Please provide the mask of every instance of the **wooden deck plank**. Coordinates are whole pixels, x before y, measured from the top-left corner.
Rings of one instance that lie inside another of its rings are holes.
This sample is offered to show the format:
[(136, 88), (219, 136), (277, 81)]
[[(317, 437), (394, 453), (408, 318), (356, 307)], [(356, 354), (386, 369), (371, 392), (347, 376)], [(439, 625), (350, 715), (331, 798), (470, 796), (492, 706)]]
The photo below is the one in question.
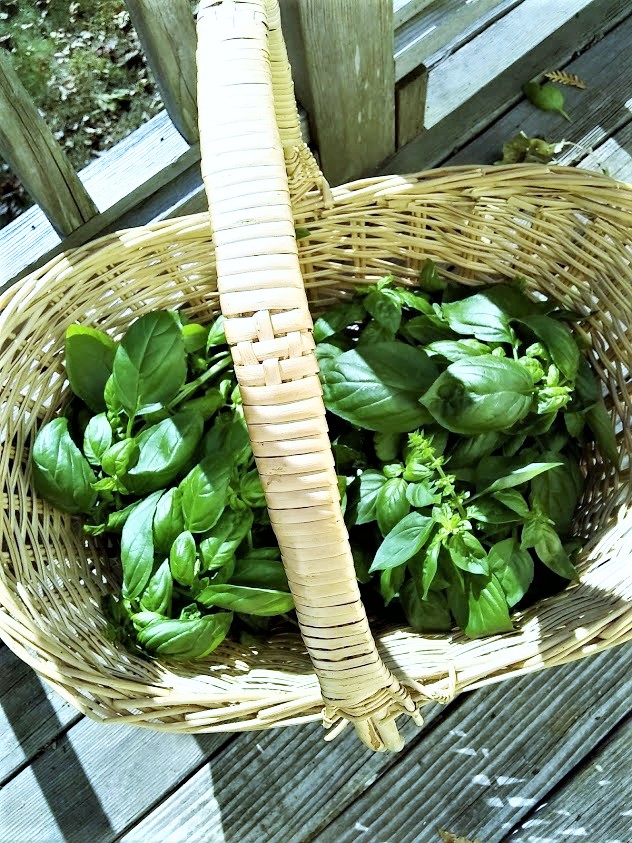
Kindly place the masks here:
[(571, 19), (563, 28), (541, 42), (522, 60), (515, 62), (500, 76), (493, 79), (472, 97), (413, 141), (398, 150), (393, 157), (377, 170), (381, 173), (409, 173), (435, 166), (444, 161), (489, 126), (509, 108), (522, 99), (521, 87), (524, 82), (553, 63), (562, 67), (576, 53), (583, 50), (631, 15), (630, 0), (599, 0)]
[(437, 827), (489, 843), (500, 843), (502, 837), (599, 743), (628, 713), (632, 684), (628, 669), (632, 647), (625, 645), (592, 658), (469, 694), (463, 706), (446, 718), (371, 786), (369, 790), (312, 839), (315, 843), (343, 843), (397, 839), (399, 843), (437, 843)]
[[(212, 843), (225, 839), (218, 835), (209, 838), (209, 829), (222, 828), (227, 840), (242, 843), (301, 843), (310, 839), (320, 826), (335, 818), (337, 813), (371, 785), (376, 778), (399, 763), (400, 756), (393, 754), (371, 753), (359, 741), (350, 727), (332, 743), (325, 743), (322, 726), (311, 726), (302, 728), (288, 728), (271, 732), (239, 736), (231, 746), (202, 768), (143, 821), (122, 838), (121, 843), (145, 843), (162, 839), (171, 843)], [(436, 705), (426, 716), (426, 726), (422, 733), (409, 721), (401, 720), (406, 740), (416, 745), (446, 711)], [(257, 782), (257, 787), (247, 787), (247, 781)]]
[(60, 733), (81, 719), (81, 715), (59, 695), (47, 687), (30, 667), (16, 656), (5, 646), (0, 645), (0, 787), (21, 767), (26, 764), (43, 748), (59, 737)]
[(632, 778), (630, 774), (630, 759), (632, 755), (632, 720), (628, 719), (610, 737), (588, 761), (521, 825), (519, 829), (507, 836), (506, 843), (553, 843), (557, 841), (577, 838), (596, 843), (628, 843), (632, 838)]
[(568, 87), (564, 88), (567, 110), (573, 119), (571, 124), (558, 114), (541, 112), (524, 99), (455, 155), (450, 162), (455, 164), (492, 163), (502, 157), (502, 144), (522, 131), (530, 137), (541, 136), (553, 143), (566, 139), (578, 145), (565, 148), (559, 157), (560, 163), (575, 164), (589, 156), (590, 151), (627, 124), (631, 120), (632, 96), (632, 62), (630, 58), (630, 45), (632, 41), (632, 16), (630, 16), (593, 47), (566, 66), (568, 73), (577, 74), (589, 87), (584, 91)]
[(0, 790), (0, 843), (110, 843), (183, 781), (206, 759), (231, 742), (232, 735), (194, 736), (154, 732), (130, 726), (105, 726), (84, 717), (56, 743), (50, 746)]

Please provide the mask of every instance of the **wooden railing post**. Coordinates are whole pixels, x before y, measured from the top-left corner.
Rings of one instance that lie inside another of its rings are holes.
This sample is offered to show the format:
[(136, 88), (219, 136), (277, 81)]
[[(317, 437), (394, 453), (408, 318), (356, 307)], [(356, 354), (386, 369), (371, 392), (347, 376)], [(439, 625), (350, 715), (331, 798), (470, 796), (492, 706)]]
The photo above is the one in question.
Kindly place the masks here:
[(317, 148), (323, 172), (331, 184), (338, 184), (369, 173), (395, 151), (395, 106), (393, 40), (393, 1), (386, 0), (281, 0), (282, 18), (298, 99), (308, 112), (311, 137)]
[(10, 165), (30, 195), (40, 206), (59, 235), (65, 237), (99, 212), (90, 197), (62, 149), (40, 115), (35, 105), (17, 77), (6, 51), (0, 48), (0, 153)]
[(174, 125), (189, 144), (194, 145), (198, 139), (197, 113), (196, 36), (195, 25), (189, 0), (126, 0), (128, 11), (154, 75), (166, 109)]

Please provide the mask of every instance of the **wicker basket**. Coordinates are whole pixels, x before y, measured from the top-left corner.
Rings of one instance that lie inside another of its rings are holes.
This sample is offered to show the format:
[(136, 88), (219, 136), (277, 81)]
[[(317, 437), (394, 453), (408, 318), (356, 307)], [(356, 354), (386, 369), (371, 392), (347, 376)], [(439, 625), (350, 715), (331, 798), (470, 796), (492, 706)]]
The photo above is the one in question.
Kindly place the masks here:
[[(203, 174), (210, 201), (210, 215), (201, 214), (123, 231), (61, 255), (0, 297), (0, 459), (1, 499), (0, 634), (9, 647), (39, 672), (61, 695), (90, 717), (177, 732), (239, 731), (325, 719), (326, 724), (353, 722), (363, 740), (375, 749), (399, 747), (395, 717), (433, 699), (446, 700), (465, 689), (579, 658), (632, 638), (632, 522), (629, 455), (632, 451), (632, 275), (629, 230), (632, 214), (632, 190), (603, 176), (561, 167), (459, 167), (409, 176), (366, 179), (330, 191), (301, 137), (276, 0), (206, 0), (199, 17), (199, 64)], [(622, 459), (618, 473), (593, 450), (585, 454), (589, 480), (577, 522), (577, 534), (590, 536), (579, 561), (580, 583), (518, 615), (516, 633), (468, 642), (461, 634), (421, 636), (404, 629), (382, 629), (374, 640), (361, 602), (340, 507), (318, 376), (305, 287), (316, 310), (357, 285), (392, 272), (401, 283), (412, 282), (426, 257), (438, 262), (447, 276), (474, 284), (525, 275), (531, 284), (586, 315), (593, 358), (617, 426)], [(99, 605), (113, 578), (96, 544), (87, 543), (78, 524), (35, 497), (30, 480), (29, 451), (36, 433), (67, 399), (63, 355), (65, 329), (77, 321), (120, 334), (138, 314), (185, 305), (203, 319), (222, 307), (242, 391), (253, 447), (297, 608), (302, 635), (282, 634), (252, 650), (229, 641), (204, 662), (187, 665), (139, 659), (108, 641)], [(310, 235), (296, 246), (295, 225), (308, 227)]]

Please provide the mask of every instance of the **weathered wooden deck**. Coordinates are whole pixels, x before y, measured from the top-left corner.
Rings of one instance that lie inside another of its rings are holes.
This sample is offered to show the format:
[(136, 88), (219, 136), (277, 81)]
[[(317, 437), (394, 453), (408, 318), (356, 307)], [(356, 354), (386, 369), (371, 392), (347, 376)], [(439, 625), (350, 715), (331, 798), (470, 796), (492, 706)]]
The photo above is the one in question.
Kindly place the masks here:
[[(332, 744), (325, 744), (319, 726), (232, 736), (172, 736), (124, 726), (101, 726), (78, 715), (5, 647), (0, 648), (0, 843), (275, 843), (345, 843), (350, 840), (371, 843), (438, 843), (438, 827), (488, 843), (560, 843), (577, 839), (592, 843), (630, 843), (632, 839), (632, 748), (630, 659), (632, 647), (627, 645), (570, 665), (493, 686), (460, 697), (448, 706), (430, 709), (422, 732), (406, 725), (407, 745), (399, 755), (371, 755), (348, 729)], [(480, 126), (480, 133), (454, 155), (455, 139), (470, 114), (484, 115), (484, 104), (470, 102), (450, 115), (397, 156), (396, 169), (419, 169), (441, 163), (479, 163), (497, 160), (503, 142), (520, 130), (578, 144), (567, 148), (561, 161), (604, 170), (620, 180), (632, 180), (632, 5), (627, 18), (567, 66), (590, 85), (586, 92), (567, 90), (567, 104), (574, 123), (538, 112), (523, 101)], [(187, 181), (185, 210), (197, 210), (204, 201), (195, 182)]]

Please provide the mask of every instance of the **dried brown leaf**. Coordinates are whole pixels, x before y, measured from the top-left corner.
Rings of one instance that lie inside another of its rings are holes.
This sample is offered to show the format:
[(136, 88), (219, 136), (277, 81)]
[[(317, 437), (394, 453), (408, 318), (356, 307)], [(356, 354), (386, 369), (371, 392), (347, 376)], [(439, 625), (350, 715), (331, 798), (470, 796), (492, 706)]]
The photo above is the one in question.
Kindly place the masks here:
[(581, 89), (586, 89), (587, 85), (577, 75), (568, 73), (564, 71), (549, 71), (544, 74), (545, 78), (562, 85), (574, 87)]

